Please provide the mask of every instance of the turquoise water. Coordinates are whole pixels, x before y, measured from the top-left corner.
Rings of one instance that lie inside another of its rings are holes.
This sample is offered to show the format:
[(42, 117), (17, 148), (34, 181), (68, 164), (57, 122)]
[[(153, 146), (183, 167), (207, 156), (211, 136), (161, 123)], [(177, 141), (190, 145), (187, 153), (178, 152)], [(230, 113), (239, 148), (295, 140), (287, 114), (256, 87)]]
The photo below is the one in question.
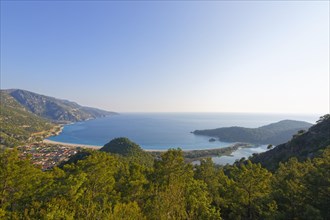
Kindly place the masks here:
[(76, 123), (65, 126), (62, 133), (57, 136), (49, 137), (50, 140), (69, 143), (93, 145), (102, 146), (114, 138), (119, 137), (127, 137), (138, 144), (145, 149), (152, 149), (165, 150), (169, 148), (175, 148), (179, 147), (184, 150), (197, 149), (218, 148), (227, 146), (232, 144), (218, 141), (214, 142), (209, 142), (209, 137), (197, 136), (189, 132), (200, 129), (207, 129), (231, 126), (258, 127), (271, 123), (286, 119), (301, 120), (313, 123), (320, 117), (317, 115), (295, 115), (273, 114), (253, 114), (231, 113), (123, 113), (119, 115)]

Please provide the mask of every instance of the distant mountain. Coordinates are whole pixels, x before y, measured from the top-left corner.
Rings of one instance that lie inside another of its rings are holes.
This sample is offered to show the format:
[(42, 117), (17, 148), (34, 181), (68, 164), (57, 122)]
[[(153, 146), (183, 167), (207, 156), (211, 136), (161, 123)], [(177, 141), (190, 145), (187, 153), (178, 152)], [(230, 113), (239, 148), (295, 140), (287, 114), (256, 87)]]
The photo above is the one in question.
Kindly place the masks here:
[(319, 155), (324, 148), (329, 147), (330, 149), (330, 116), (329, 114), (320, 118), (317, 124), (313, 126), (306, 132), (300, 132), (293, 136), (291, 140), (286, 143), (278, 145), (273, 149), (263, 153), (254, 156), (250, 159), (256, 163), (260, 163), (267, 168), (273, 170), (277, 167), (279, 162), (286, 162), (289, 158), (294, 157), (298, 158), (300, 160), (304, 160), (307, 158), (312, 158)]
[(2, 92), (6, 93), (12, 97), (27, 110), (37, 115), (55, 122), (59, 122), (63, 123), (80, 121), (117, 114), (114, 112), (106, 111), (94, 108), (81, 106), (77, 103), (66, 100), (63, 100), (23, 90), (15, 89), (9, 90), (2, 90)]
[(287, 141), (296, 133), (301, 130), (306, 130), (313, 125), (304, 121), (285, 120), (281, 121), (257, 128), (231, 127), (227, 127), (214, 129), (204, 130), (195, 130), (193, 133), (197, 135), (201, 135), (219, 138), (220, 141), (229, 142), (243, 142), (259, 144), (271, 144), (276, 145)]
[(46, 96), (23, 90), (15, 89), (9, 90), (0, 90), (1, 99), (0, 102), (0, 147), (14, 147), (29, 142), (42, 140), (43, 138), (56, 133), (60, 130), (60, 127), (53, 123), (63, 123), (74, 122), (117, 114), (117, 113), (102, 110), (94, 108), (81, 106), (76, 103), (65, 100), (62, 100)]
[(116, 138), (112, 140), (108, 143), (103, 146), (100, 150), (101, 151), (107, 152), (120, 155), (124, 157), (133, 162), (145, 165), (150, 166), (153, 164), (153, 157), (149, 153), (145, 151), (137, 144), (124, 137), (120, 137), (122, 138)]
[(12, 147), (17, 146), (26, 142), (30, 140), (32, 141), (36, 139), (40, 138), (46, 135), (50, 132), (56, 132), (55, 128), (57, 127), (49, 121), (40, 117), (39, 117), (28, 111), (21, 105), (11, 96), (7, 92), (0, 91), (0, 125), (0, 147)]

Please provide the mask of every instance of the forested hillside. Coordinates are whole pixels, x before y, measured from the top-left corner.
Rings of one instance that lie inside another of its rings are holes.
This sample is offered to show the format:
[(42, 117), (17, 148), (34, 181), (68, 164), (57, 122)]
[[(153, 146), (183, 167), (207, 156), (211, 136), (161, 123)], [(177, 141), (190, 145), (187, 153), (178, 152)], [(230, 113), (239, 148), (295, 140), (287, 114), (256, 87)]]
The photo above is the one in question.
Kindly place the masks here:
[[(40, 167), (33, 165), (29, 157), (24, 156), (16, 149), (7, 149), (0, 152), (0, 219), (114, 219), (119, 220), (134, 219), (187, 219), (191, 220), (208, 219), (249, 219), (308, 219), (325, 220), (330, 219), (329, 203), (330, 187), (330, 156), (329, 135), (330, 115), (324, 115), (317, 123), (306, 132), (299, 132), (289, 143), (277, 147), (268, 153), (278, 159), (277, 149), (281, 150), (281, 158), (288, 159), (269, 170), (260, 164), (245, 160), (238, 161), (234, 165), (220, 166), (215, 165), (210, 158), (201, 160), (199, 165), (193, 165), (185, 162), (182, 149), (170, 149), (154, 160), (137, 145), (126, 138), (117, 138), (105, 145), (101, 151), (89, 150), (79, 153), (66, 163), (51, 170), (43, 172)], [(10, 112), (11, 105), (17, 111), (17, 102), (6, 94), (2, 96)], [(277, 163), (284, 160), (275, 160), (264, 158), (272, 163)], [(29, 113), (23, 107), (20, 111)]]
[(0, 147), (11, 147), (20, 145), (20, 144), (39, 139), (53, 130), (55, 133), (55, 125), (50, 122), (35, 115), (28, 111), (16, 101), (16, 100), (6, 93), (1, 91), (0, 94), (0, 125)]
[(143, 160), (136, 145), (132, 142), (125, 138), (118, 138), (107, 144), (102, 151), (89, 150), (76, 155), (74, 159), (62, 166), (43, 173), (40, 168), (33, 166), (29, 158), (22, 158), (17, 150), (6, 150), (0, 153), (0, 219), (144, 219), (254, 219), (310, 219), (323, 220), (330, 219), (329, 201), (330, 189), (330, 147), (327, 140), (327, 130), (330, 116), (326, 115), (321, 118), (317, 125), (313, 126), (309, 131), (299, 136), (298, 142), (291, 141), (287, 144), (297, 143), (302, 146), (310, 146), (315, 145), (318, 153), (313, 154), (314, 158), (310, 159), (311, 154), (306, 154), (307, 159), (291, 157), (287, 162), (279, 163), (278, 167), (271, 172), (259, 164), (241, 160), (233, 165), (228, 165), (223, 167), (215, 165), (210, 158), (201, 160), (200, 165), (192, 165), (184, 161), (183, 152), (179, 149), (170, 149), (148, 165), (138, 160)]
[(170, 150), (162, 154), (160, 159), (154, 161), (153, 167), (149, 167), (128, 161), (123, 158), (106, 152), (92, 151), (83, 159), (71, 164), (45, 172), (33, 166), (28, 159), (19, 158), (19, 152), (15, 150), (6, 150), (0, 154), (0, 219), (7, 219), (143, 219), (281, 219), (330, 219), (330, 213), (328, 208), (330, 188), (330, 149), (326, 149), (321, 156), (310, 161), (298, 162), (295, 158), (283, 164), (273, 173), (257, 164), (248, 161), (244, 164), (222, 167), (215, 166), (210, 159), (202, 160), (200, 165), (195, 166), (185, 163), (181, 150)]
[(230, 142), (242, 142), (260, 144), (272, 144), (274, 145), (283, 143), (289, 141), (294, 134), (301, 130), (306, 130), (313, 125), (302, 121), (286, 120), (281, 121), (257, 128), (233, 127), (227, 127), (214, 129), (202, 130), (197, 130), (193, 132), (194, 134), (208, 136), (217, 138), (221, 141)]
[(152, 166), (153, 160), (154, 158), (147, 152), (143, 150), (140, 146), (126, 138), (122, 137), (123, 138), (116, 138), (112, 140), (101, 148), (100, 151), (108, 152), (114, 154), (116, 154), (122, 156), (132, 162), (148, 166)]
[(40, 141), (45, 137), (60, 131), (60, 127), (57, 123), (65, 123), (72, 122), (117, 114), (118, 113), (111, 112), (89, 107), (84, 107), (72, 102), (58, 99), (22, 90), (14, 89), (16, 90), (1, 90), (0, 109), (0, 120), (1, 124), (0, 129), (0, 147), (12, 147), (34, 141)]
[(296, 133), (291, 140), (286, 143), (277, 146), (273, 149), (255, 156), (252, 159), (253, 162), (260, 163), (264, 166), (270, 169), (275, 169), (278, 165), (279, 162), (283, 162), (287, 161), (290, 157), (296, 157), (300, 160), (304, 160), (308, 158), (312, 158), (320, 154), (325, 147), (330, 145), (330, 115), (328, 114), (321, 117), (317, 124), (311, 127), (308, 131)]

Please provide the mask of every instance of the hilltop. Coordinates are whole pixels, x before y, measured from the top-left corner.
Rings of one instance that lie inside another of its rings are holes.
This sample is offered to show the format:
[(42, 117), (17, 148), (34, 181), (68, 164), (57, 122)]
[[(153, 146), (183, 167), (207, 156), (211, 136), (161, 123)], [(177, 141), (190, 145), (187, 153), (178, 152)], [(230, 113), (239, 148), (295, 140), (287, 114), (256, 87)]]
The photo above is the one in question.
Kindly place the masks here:
[(71, 101), (59, 99), (52, 97), (47, 96), (24, 90), (16, 89), (11, 89), (9, 90), (2, 90), (1, 89), (2, 93), (6, 93), (13, 98), (21, 105), (26, 109), (32, 113), (39, 116), (50, 120), (54, 122), (64, 123), (81, 121), (91, 119), (113, 115), (117, 113), (89, 107), (85, 107)]
[(289, 158), (294, 157), (298, 158), (300, 160), (304, 160), (308, 158), (312, 158), (319, 155), (323, 149), (330, 146), (330, 115), (328, 114), (320, 118), (316, 125), (312, 126), (308, 131), (304, 132), (300, 132), (293, 136), (291, 140), (286, 143), (278, 145), (273, 149), (263, 153), (256, 155), (250, 159), (253, 161), (251, 162), (260, 163), (269, 169), (273, 170), (277, 167), (279, 162), (286, 162)]
[(100, 151), (107, 152), (123, 156), (124, 157), (131, 161), (149, 166), (153, 165), (153, 159), (152, 155), (145, 151), (137, 144), (124, 137), (120, 137), (122, 138), (116, 138), (112, 140), (101, 148)]
[(221, 141), (228, 142), (244, 142), (258, 144), (274, 144), (274, 145), (283, 143), (289, 140), (296, 133), (301, 130), (306, 130), (313, 125), (307, 122), (291, 120), (283, 120), (276, 123), (271, 124), (256, 128), (234, 127), (228, 127), (212, 129), (204, 130), (195, 130), (193, 133), (196, 135), (202, 135), (206, 136), (215, 137)]

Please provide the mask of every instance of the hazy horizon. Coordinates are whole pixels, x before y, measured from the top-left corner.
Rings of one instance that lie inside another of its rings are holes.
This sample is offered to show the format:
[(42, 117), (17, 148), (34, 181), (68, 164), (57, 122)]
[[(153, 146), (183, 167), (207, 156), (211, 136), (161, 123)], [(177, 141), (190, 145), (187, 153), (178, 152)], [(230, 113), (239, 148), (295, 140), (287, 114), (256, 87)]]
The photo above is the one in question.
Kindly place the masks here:
[[(166, 111), (168, 112), (162, 111), (121, 111), (119, 112), (112, 109), (105, 109), (103, 110), (113, 111), (120, 114), (145, 114), (143, 113), (152, 114), (182, 114), (196, 114), (200, 114), (204, 113), (209, 114), (255, 114), (284, 115), (288, 116), (289, 115), (296, 116), (303, 115), (308, 116), (306, 115), (312, 116), (310, 115), (318, 116), (322, 116), (325, 114), (329, 114), (325, 112), (304, 112), (302, 113), (296, 112), (248, 112), (232, 111), (232, 112), (212, 111), (206, 111), (202, 112), (194, 111)], [(40, 95), (44, 95), (50, 97), (62, 100), (65, 100), (75, 102), (74, 100), (69, 100), (65, 98), (61, 97), (55, 97), (51, 95), (44, 94), (40, 94)], [(3, 88), (3, 90), (13, 90), (18, 89), (20, 88)], [(100, 108), (101, 107), (95, 106), (85, 106), (88, 107)], [(34, 91), (24, 90), (27, 91), (36, 93)], [(79, 104), (81, 103), (76, 103)]]
[(287, 2), (265, 1), (173, 2), (93, 2), (85, 1), (79, 2), (1, 1), (1, 89), (22, 89), (56, 98), (74, 101), (81, 105), (95, 107), (121, 113), (185, 113), (259, 113), (282, 114), (327, 114), (329, 110), (329, 1), (291, 1)]

